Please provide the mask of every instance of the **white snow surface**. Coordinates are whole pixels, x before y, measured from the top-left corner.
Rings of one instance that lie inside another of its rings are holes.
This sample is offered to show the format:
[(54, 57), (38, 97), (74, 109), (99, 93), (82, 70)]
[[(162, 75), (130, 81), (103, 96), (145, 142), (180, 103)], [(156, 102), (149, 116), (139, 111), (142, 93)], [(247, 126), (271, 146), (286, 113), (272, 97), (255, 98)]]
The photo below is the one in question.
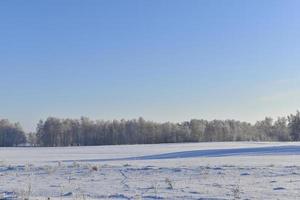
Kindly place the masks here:
[(0, 148), (0, 199), (123, 199), (266, 199), (300, 199), (300, 142), (219, 142), (217, 143), (200, 143), (137, 145), (101, 146), (85, 147), (52, 147)]

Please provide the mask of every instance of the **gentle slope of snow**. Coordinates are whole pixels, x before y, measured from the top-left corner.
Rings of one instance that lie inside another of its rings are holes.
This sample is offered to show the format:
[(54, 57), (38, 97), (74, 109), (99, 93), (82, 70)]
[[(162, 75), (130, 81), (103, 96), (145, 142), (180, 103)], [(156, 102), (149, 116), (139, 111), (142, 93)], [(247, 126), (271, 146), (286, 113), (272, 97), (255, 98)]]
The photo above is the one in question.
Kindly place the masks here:
[(219, 143), (196, 143), (174, 144), (138, 145), (106, 146), (96, 147), (67, 147), (45, 148), (0, 148), (0, 199), (20, 198), (43, 199), (49, 197), (53, 199), (199, 199), (203, 198), (220, 199), (300, 199), (300, 143), (283, 143), (229, 142), (221, 142)]

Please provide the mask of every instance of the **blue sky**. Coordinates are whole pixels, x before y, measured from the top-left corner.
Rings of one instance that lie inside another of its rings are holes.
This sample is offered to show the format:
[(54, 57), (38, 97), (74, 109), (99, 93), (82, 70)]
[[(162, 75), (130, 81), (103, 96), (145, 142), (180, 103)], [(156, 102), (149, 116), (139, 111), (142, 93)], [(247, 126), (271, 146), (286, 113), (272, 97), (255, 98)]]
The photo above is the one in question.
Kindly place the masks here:
[(49, 116), (78, 118), (83, 115), (95, 119), (130, 119), (142, 116), (146, 119), (158, 121), (181, 121), (193, 118), (218, 119), (238, 119), (253, 122), (268, 116), (275, 117), (295, 112), (299, 108), (300, 96), (299, 86), (300, 82), (300, 22), (300, 1), (256, 0), (247, 1), (233, 0), (224, 1), (214, 0), (181, 1), (171, 0), (160, 1), (120, 0), (91, 0), (79, 1), (75, 0), (13, 1), (5, 0), (0, 2), (0, 117), (21, 122), (25, 130), (34, 130), (37, 121)]

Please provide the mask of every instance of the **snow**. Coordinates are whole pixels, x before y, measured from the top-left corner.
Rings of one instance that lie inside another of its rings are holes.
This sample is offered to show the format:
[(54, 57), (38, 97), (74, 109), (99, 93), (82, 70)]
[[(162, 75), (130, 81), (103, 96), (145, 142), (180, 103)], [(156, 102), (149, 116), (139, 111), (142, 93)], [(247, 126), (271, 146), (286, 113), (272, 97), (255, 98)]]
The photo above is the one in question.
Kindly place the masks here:
[(300, 199), (300, 143), (292, 142), (283, 143), (277, 142), (221, 142), (217, 143), (196, 143), (174, 144), (134, 145), (87, 147), (66, 147), (44, 148), (32, 147), (0, 148), (0, 199), (115, 199)]

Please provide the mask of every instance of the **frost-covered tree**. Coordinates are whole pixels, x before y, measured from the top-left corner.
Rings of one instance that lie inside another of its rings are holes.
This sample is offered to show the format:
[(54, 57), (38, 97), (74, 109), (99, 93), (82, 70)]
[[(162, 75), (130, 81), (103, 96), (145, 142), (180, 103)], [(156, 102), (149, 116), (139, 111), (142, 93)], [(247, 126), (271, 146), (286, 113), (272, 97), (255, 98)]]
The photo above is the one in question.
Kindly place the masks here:
[(11, 123), (7, 120), (0, 120), (0, 146), (4, 147), (7, 146), (16, 146), (18, 145), (26, 142), (26, 138), (25, 134), (20, 125), (21, 124), (15, 123), (16, 124)]
[(293, 141), (299, 141), (300, 139), (300, 113), (298, 110), (297, 113), (294, 115), (290, 115), (288, 118), (288, 125), (290, 133), (290, 136)]

